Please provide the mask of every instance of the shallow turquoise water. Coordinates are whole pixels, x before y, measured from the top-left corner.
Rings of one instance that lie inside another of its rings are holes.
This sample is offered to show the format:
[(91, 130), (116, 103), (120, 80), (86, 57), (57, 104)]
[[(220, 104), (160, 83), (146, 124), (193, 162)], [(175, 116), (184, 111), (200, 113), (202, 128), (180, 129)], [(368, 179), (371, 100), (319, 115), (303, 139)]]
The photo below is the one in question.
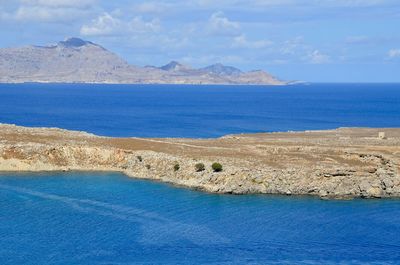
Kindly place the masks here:
[(325, 201), (308, 197), (214, 195), (172, 187), (165, 184), (132, 179), (118, 174), (94, 173), (57, 173), (30, 174), (4, 174), (0, 176), (0, 264), (238, 264), (400, 264), (400, 200)]

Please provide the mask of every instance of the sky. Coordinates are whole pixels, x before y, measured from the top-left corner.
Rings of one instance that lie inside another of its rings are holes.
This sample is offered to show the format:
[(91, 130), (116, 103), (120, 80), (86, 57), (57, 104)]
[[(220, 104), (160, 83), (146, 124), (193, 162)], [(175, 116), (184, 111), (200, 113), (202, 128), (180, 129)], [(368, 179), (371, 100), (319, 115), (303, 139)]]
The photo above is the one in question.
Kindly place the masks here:
[(68, 37), (77, 37), (97, 43), (121, 56), (130, 63), (138, 66), (151, 65), (163, 65), (173, 60), (195, 67), (201, 67), (215, 63), (221, 63), (234, 66), (246, 71), (258, 69), (265, 70), (285, 80), (297, 80), (313, 82), (400, 82), (400, 0), (192, 0), (150, 1), (118, 0), (0, 0), (0, 47), (53, 44)]

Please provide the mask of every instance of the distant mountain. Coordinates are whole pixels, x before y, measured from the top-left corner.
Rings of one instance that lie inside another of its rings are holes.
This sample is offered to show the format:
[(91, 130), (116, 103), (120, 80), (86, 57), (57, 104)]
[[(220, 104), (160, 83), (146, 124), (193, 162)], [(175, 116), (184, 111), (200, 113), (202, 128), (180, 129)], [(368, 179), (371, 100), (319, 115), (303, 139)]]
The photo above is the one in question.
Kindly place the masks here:
[(230, 66), (224, 66), (223, 64), (219, 63), (218, 63), (199, 69), (201, 70), (212, 74), (229, 76), (236, 75), (236, 76), (241, 74), (243, 73), (240, 69)]
[(44, 82), (85, 83), (158, 84), (254, 84), (281, 85), (286, 83), (263, 71), (243, 72), (235, 67), (216, 64), (199, 69), (195, 69), (175, 61), (160, 67), (151, 66), (139, 67), (129, 64), (118, 56), (95, 43), (77, 38), (69, 38), (54, 45), (44, 46), (31, 46), (15, 48), (0, 48), (0, 83)]
[(69, 38), (64, 41), (60, 41), (58, 45), (67, 48), (78, 48), (87, 45), (91, 45), (100, 46), (88, 41), (85, 41), (81, 39), (77, 38)]
[(165, 71), (180, 71), (191, 70), (191, 67), (184, 65), (176, 61), (172, 61), (166, 65), (165, 65), (158, 68)]

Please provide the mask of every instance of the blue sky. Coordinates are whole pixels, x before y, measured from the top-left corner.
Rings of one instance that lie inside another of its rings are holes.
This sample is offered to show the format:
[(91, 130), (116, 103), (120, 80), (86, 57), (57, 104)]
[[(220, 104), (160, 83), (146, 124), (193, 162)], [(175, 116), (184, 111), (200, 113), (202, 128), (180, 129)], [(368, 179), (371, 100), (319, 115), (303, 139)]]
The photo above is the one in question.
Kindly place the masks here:
[(124, 0), (0, 0), (0, 28), (1, 32), (0, 47), (22, 46), (32, 44), (44, 45), (53, 43), (71, 36), (75, 36), (98, 43), (136, 65), (163, 65), (172, 59), (197, 67), (219, 62), (238, 67), (244, 70), (263, 69), (283, 79), (317, 82), (400, 82), (400, 0), (217, 0), (128, 1)]

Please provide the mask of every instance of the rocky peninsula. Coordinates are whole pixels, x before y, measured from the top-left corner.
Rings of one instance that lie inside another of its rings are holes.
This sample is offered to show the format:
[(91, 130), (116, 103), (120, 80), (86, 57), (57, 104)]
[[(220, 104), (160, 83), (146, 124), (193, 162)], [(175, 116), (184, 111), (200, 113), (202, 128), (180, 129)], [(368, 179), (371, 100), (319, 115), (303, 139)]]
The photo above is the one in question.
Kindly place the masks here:
[[(147, 138), (120, 138), (102, 137), (87, 133), (53, 128), (30, 128), (1, 124), (0, 129), (0, 171), (110, 171), (121, 172), (132, 177), (156, 180), (190, 188), (216, 193), (247, 194), (252, 193), (267, 194), (312, 195), (328, 198), (342, 199), (359, 197), (364, 198), (400, 197), (400, 128), (373, 129), (369, 128), (342, 128), (334, 130), (276, 133), (269, 133), (230, 135), (215, 139)], [(216, 173), (211, 166), (215, 162), (222, 164), (222, 171)], [(204, 170), (199, 165), (204, 164)]]

